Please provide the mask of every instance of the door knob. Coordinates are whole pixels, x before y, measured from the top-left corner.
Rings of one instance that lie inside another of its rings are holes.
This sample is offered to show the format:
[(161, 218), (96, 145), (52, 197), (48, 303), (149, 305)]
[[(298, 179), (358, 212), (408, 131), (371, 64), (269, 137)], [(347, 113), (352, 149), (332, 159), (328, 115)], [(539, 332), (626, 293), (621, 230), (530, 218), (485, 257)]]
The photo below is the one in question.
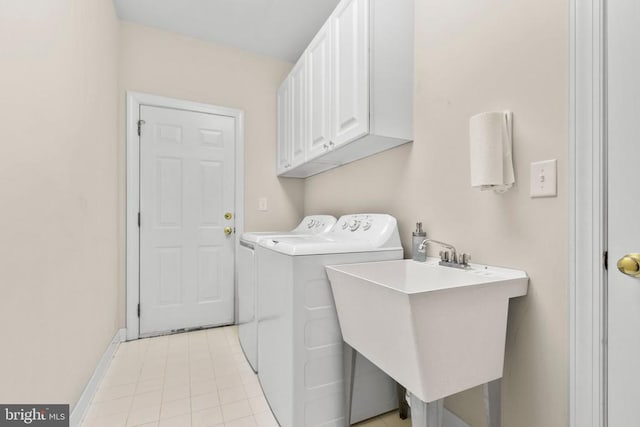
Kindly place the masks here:
[(232, 214), (231, 212), (227, 212), (224, 214), (224, 218), (227, 220), (230, 220), (232, 218)]
[(231, 227), (228, 226), (223, 228), (225, 236), (226, 235), (230, 235), (232, 232), (233, 231)]
[(621, 272), (632, 277), (640, 277), (640, 253), (632, 253), (624, 256), (617, 262), (617, 266), (620, 272)]

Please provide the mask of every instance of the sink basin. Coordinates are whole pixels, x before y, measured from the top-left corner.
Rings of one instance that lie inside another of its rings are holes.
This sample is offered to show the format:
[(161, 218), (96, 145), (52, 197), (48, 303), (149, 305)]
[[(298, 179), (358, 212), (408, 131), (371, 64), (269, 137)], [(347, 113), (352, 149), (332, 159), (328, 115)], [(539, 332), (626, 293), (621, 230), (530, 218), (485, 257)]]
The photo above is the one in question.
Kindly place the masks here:
[(325, 267), (330, 280), (344, 341), (380, 368), (424, 402), (432, 402), (469, 388), (495, 380), (502, 377), (509, 298), (526, 295), (528, 278), (524, 271), (473, 264), (467, 270), (439, 266), (436, 259), (430, 258), (425, 262), (403, 260), (329, 266)]

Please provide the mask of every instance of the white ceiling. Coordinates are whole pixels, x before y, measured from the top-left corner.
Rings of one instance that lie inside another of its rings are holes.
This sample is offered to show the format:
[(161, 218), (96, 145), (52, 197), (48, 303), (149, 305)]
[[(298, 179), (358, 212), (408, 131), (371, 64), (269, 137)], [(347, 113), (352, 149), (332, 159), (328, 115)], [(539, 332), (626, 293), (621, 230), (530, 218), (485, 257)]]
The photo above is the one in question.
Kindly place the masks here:
[(312, 38), (336, 6), (339, 0), (114, 0), (114, 4), (120, 19), (219, 43), (292, 62), (296, 61)]

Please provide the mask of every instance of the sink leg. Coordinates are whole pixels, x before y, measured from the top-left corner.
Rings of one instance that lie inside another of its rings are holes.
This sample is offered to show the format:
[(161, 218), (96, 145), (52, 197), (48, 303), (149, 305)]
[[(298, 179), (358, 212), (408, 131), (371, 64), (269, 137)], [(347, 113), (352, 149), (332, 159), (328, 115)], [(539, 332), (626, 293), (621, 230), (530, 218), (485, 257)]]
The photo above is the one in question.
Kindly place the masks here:
[(345, 410), (346, 424), (347, 426), (351, 425), (351, 418), (355, 372), (355, 368), (357, 353), (352, 347), (345, 343), (344, 344), (344, 368), (345, 390)]
[(398, 399), (399, 413), (399, 417), (404, 420), (408, 418), (409, 412), (409, 406), (406, 399), (406, 390), (401, 384), (397, 383), (396, 384), (397, 393)]
[(411, 406), (411, 423), (412, 427), (443, 427), (444, 400), (442, 399), (428, 403), (419, 400), (415, 395), (411, 394), (410, 396)]
[(501, 378), (484, 384), (483, 388), (485, 411), (488, 427), (500, 427), (501, 423)]

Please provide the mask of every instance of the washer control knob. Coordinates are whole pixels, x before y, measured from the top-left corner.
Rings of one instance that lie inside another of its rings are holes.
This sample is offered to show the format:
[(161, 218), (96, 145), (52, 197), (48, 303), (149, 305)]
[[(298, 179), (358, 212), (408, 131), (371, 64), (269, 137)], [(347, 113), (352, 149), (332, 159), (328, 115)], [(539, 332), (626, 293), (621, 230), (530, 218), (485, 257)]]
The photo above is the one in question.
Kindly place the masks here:
[(355, 231), (359, 228), (361, 222), (356, 219), (354, 219), (349, 222), (349, 227), (350, 231), (354, 232)]
[(370, 229), (372, 225), (370, 221), (365, 221), (362, 225), (362, 229), (365, 231), (369, 230)]

